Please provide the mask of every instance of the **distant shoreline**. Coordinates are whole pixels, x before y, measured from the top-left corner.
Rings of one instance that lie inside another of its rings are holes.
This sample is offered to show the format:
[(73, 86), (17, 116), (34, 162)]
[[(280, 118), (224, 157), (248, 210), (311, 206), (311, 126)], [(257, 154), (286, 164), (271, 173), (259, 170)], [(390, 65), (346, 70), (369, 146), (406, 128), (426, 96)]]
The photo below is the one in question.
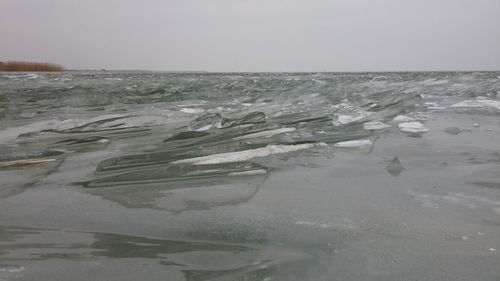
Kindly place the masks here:
[(18, 61), (13, 61), (1, 62), (0, 60), (0, 71), (9, 72), (60, 72), (65, 71), (64, 67), (60, 65), (51, 63), (30, 62)]

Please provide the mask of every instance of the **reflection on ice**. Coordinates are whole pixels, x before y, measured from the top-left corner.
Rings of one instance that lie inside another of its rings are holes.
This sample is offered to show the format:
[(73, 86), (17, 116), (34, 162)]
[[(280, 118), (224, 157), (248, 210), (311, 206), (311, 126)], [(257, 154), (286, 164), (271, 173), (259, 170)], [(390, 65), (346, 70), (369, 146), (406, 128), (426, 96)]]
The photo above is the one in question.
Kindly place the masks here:
[[(106, 233), (79, 232), (63, 230), (14, 227), (0, 227), (2, 252), (0, 250), (0, 278), (22, 277), (31, 280), (42, 277), (48, 279), (68, 278), (72, 280), (107, 280), (119, 278), (121, 280), (135, 280), (140, 276), (148, 276), (155, 272), (168, 276), (168, 280), (185, 280), (189, 281), (206, 280), (260, 280), (267, 277), (272, 277), (275, 271), (282, 267), (291, 266), (295, 263), (310, 258), (305, 254), (291, 249), (260, 245), (220, 243), (216, 242), (172, 240)], [(86, 269), (86, 274), (72, 276), (75, 270)]]

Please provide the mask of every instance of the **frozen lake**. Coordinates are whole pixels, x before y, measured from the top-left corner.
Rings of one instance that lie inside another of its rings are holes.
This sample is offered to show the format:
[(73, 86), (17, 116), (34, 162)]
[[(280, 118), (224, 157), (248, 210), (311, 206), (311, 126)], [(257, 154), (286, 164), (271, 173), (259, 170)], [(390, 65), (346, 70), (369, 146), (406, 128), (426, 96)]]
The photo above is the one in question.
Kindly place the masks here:
[(500, 72), (457, 73), (244, 73), (68, 72), (47, 74), (0, 73), (0, 280), (262, 280), (500, 280)]

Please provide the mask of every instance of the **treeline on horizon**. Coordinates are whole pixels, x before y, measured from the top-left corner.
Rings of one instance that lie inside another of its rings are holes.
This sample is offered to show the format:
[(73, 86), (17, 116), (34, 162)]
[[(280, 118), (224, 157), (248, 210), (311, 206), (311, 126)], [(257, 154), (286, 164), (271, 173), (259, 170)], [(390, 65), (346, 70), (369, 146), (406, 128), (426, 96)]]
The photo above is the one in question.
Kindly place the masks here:
[(64, 71), (65, 69), (63, 66), (55, 64), (49, 63), (27, 62), (21, 61), (9, 61), (5, 62), (0, 62), (0, 71), (10, 71), (14, 72), (21, 71), (26, 71), (41, 72), (50, 71), (55, 72), (60, 71)]

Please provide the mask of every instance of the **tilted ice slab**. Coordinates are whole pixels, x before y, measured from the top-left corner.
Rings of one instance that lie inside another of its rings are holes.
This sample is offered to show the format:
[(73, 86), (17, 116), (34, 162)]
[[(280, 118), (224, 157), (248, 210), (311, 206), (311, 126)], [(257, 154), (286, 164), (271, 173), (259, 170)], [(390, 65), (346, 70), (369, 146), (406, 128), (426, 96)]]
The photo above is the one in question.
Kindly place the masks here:
[(339, 115), (337, 121), (339, 123), (343, 125), (344, 124), (346, 124), (354, 122), (359, 120), (362, 119), (362, 116), (358, 116), (344, 115)]
[(264, 138), (271, 137), (275, 135), (290, 132), (292, 132), (296, 130), (296, 128), (292, 127), (288, 128), (281, 128), (272, 130), (268, 130), (250, 134), (244, 135), (239, 137), (233, 138), (233, 140), (237, 140), (255, 138), (259, 138), (263, 137)]
[(399, 126), (400, 131), (408, 133), (425, 133), (429, 131), (429, 129), (424, 126), (421, 122), (403, 122), (405, 123), (400, 123)]
[(476, 108), (495, 109), (500, 110), (500, 101), (485, 99), (478, 99), (474, 100), (467, 100), (454, 104), (449, 107), (453, 108)]
[(240, 172), (234, 172), (228, 173), (228, 176), (247, 176), (262, 175), (267, 173), (268, 172), (264, 169), (258, 169), (256, 170), (252, 170)]
[(269, 145), (265, 147), (260, 148), (241, 151), (222, 153), (199, 157), (184, 159), (171, 162), (173, 164), (191, 164), (198, 165), (215, 164), (237, 162), (246, 161), (255, 158), (259, 157), (263, 157), (275, 154), (279, 154), (297, 151), (314, 147), (314, 144), (310, 143), (305, 144), (291, 145)]
[(368, 116), (372, 113), (370, 113), (365, 112), (361, 111), (359, 112), (355, 112), (356, 116), (352, 115), (341, 114), (337, 116), (336, 120), (333, 120), (332, 123), (336, 126), (344, 125), (358, 121), (359, 121)]

